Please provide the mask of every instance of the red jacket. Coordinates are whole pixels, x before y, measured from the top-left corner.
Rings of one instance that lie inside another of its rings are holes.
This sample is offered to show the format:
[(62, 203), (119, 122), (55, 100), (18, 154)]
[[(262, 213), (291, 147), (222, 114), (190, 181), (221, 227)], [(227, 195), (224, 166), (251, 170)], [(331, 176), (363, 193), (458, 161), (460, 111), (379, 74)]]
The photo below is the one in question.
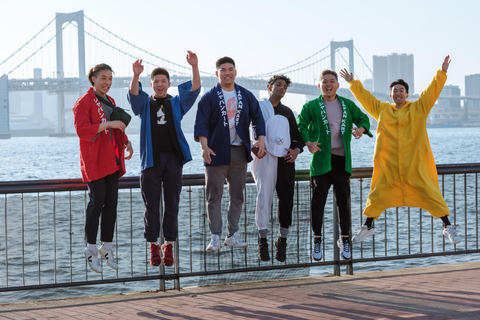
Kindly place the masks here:
[[(82, 181), (87, 182), (94, 181), (119, 171), (119, 178), (125, 174), (124, 147), (129, 138), (119, 129), (107, 129), (101, 132), (97, 133), (100, 124), (107, 121), (101, 105), (94, 93), (93, 88), (89, 88), (86, 94), (78, 99), (73, 108), (75, 127), (76, 132), (80, 140), (80, 158), (82, 177)], [(115, 155), (120, 159), (120, 165), (117, 165)], [(112, 143), (109, 130), (112, 130), (113, 144)], [(107, 96), (114, 105), (115, 101), (111, 97)]]

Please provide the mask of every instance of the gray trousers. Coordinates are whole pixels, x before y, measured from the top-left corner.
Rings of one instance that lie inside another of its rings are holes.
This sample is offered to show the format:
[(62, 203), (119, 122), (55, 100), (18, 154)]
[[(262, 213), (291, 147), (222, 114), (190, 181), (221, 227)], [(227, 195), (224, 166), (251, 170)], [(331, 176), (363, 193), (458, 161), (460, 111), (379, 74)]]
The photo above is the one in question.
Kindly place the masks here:
[(232, 235), (240, 228), (238, 226), (244, 200), (243, 194), (246, 182), (247, 162), (246, 148), (243, 146), (231, 146), (231, 165), (205, 166), (206, 191), (207, 211), (209, 222), (209, 226), (211, 234), (221, 235), (222, 231), (222, 208), (221, 204), (225, 180), (227, 181), (230, 200), (227, 215), (227, 222), (228, 236)]

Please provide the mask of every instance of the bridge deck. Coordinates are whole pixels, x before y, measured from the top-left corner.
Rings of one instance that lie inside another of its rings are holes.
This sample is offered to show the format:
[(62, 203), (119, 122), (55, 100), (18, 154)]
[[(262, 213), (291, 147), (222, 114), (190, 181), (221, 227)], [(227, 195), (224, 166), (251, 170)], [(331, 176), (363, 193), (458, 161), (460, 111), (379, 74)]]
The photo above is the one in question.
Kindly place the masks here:
[(477, 262), (452, 265), (359, 273), (352, 276), (332, 277), (312, 277), (299, 279), (186, 288), (179, 291), (151, 292), (117, 295), (96, 296), (69, 299), (0, 304), (0, 319), (84, 319), (89, 316), (99, 319), (232, 319), (400, 319), (406, 318), (425, 319), (480, 319), (480, 267)]

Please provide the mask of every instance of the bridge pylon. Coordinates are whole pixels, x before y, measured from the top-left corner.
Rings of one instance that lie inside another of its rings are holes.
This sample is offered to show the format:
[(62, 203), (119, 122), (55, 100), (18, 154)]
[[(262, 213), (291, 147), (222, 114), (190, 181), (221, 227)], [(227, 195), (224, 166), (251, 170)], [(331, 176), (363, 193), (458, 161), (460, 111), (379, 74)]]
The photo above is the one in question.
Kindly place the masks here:
[[(57, 79), (59, 80), (64, 79), (63, 56), (63, 24), (74, 21), (77, 25), (78, 35), (78, 66), (79, 78), (82, 79), (85, 75), (86, 68), (85, 65), (85, 43), (84, 20), (84, 14), (83, 10), (70, 13), (56, 13), (56, 51), (57, 73)], [(57, 94), (57, 112), (58, 118), (57, 135), (65, 135), (65, 116), (64, 111), (65, 105), (64, 92), (58, 89)]]
[(349, 70), (353, 75), (354, 73), (354, 53), (353, 40), (349, 40), (347, 41), (331, 41), (330, 45), (331, 51), (330, 55), (331, 61), (331, 68), (332, 70), (336, 70), (335, 63), (335, 51), (339, 48), (347, 48), (349, 51)]

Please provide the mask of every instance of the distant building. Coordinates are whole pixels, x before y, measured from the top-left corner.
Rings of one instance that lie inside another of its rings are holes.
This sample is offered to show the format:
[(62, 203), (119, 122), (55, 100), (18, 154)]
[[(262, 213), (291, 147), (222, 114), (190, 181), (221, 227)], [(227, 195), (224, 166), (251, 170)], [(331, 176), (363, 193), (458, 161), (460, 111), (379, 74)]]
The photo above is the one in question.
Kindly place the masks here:
[[(465, 111), (465, 119), (471, 121), (480, 121), (480, 74), (469, 75), (465, 76), (465, 97), (467, 98), (465, 101), (466, 106)], [(468, 97), (477, 98), (475, 99), (468, 99)]]
[(9, 107), (8, 84), (8, 76), (4, 75), (4, 76), (0, 77), (0, 138), (10, 138), (9, 115)]
[(397, 79), (402, 79), (409, 84), (409, 94), (414, 94), (414, 56), (411, 54), (400, 54), (394, 53), (387, 56), (373, 56), (373, 91), (381, 93), (389, 93), (389, 86), (391, 82)]
[(363, 81), (363, 85), (365, 89), (371, 92), (373, 92), (373, 79), (367, 79)]
[[(445, 85), (440, 95), (437, 103), (440, 105), (449, 109), (458, 110), (460, 110), (461, 106), (460, 99), (461, 94), (460, 87), (455, 85)], [(458, 99), (444, 99), (446, 98), (450, 98), (452, 97), (458, 97)]]
[(465, 76), (465, 96), (480, 97), (480, 74), (472, 74), (474, 75), (469, 75)]

